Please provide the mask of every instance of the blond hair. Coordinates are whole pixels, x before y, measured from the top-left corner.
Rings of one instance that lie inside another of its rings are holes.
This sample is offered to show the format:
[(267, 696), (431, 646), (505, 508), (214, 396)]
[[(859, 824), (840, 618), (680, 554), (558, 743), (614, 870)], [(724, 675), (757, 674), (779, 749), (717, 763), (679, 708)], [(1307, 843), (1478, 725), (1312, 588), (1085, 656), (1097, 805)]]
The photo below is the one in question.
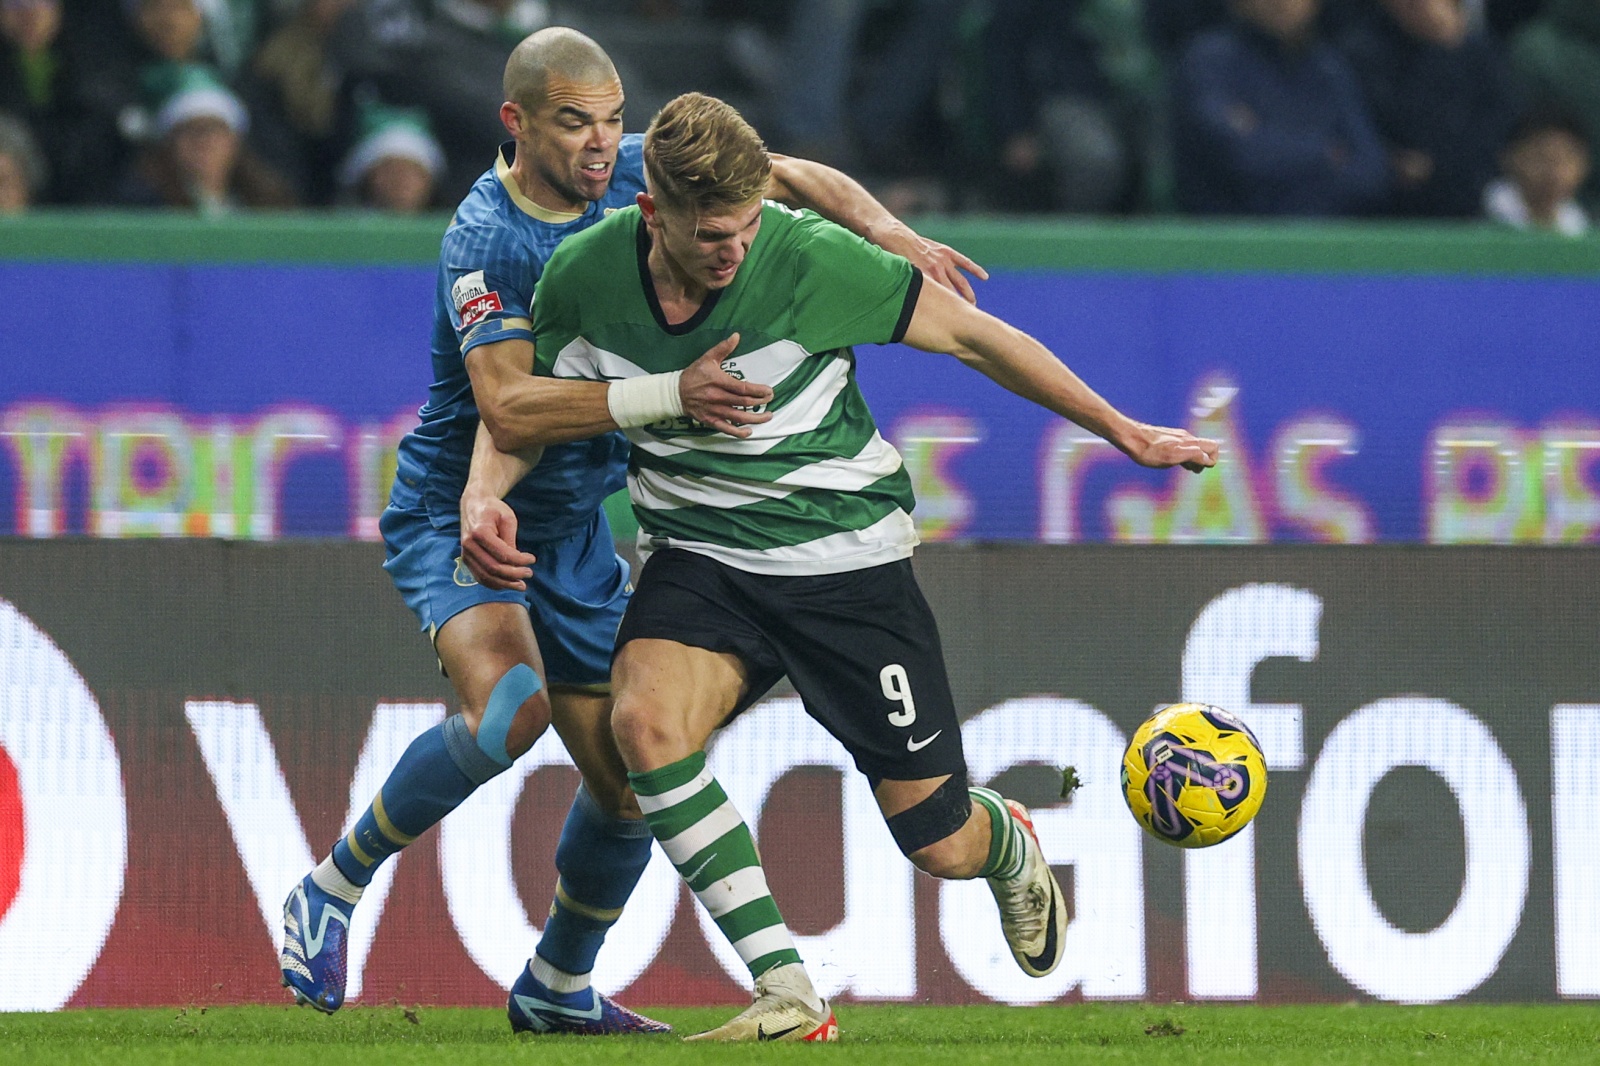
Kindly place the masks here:
[(671, 100), (653, 119), (645, 135), (643, 158), (652, 195), (676, 207), (691, 207), (703, 215), (743, 208), (758, 201), (766, 191), (772, 163), (761, 137), (733, 107), (718, 99), (694, 91)]

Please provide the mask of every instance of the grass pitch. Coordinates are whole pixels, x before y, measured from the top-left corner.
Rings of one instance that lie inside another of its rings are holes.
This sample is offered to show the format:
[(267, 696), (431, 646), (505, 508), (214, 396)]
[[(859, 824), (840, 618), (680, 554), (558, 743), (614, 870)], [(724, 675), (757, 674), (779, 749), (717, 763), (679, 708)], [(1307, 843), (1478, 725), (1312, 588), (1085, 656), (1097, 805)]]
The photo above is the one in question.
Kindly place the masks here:
[[(500, 1010), (353, 1006), (330, 1018), (292, 1007), (231, 1007), (73, 1011), (54, 1014), (0, 1014), (0, 1061), (11, 1066), (30, 1064), (300, 1063), (497, 1064), (558, 1062), (565, 1066), (807, 1061), (876, 1066), (926, 1064), (1222, 1062), (1238, 1064), (1600, 1062), (1600, 1005), (1394, 1007), (1373, 1005), (1283, 1007), (1104, 1004), (1030, 1008), (846, 1006), (839, 1010), (843, 1040), (832, 1046), (684, 1044), (675, 1037), (629, 1038), (513, 1037)], [(649, 1010), (686, 1033), (708, 1028), (734, 1013), (736, 1008)]]

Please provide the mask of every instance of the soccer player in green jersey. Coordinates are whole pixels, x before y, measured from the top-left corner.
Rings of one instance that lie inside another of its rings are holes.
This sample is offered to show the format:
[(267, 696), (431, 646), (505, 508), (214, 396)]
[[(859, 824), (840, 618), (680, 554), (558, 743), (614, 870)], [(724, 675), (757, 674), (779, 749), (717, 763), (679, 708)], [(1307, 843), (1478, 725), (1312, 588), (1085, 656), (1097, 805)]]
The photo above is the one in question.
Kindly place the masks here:
[[(1022, 805), (970, 786), (935, 621), (911, 574), (913, 494), (899, 455), (879, 434), (855, 382), (853, 344), (896, 342), (955, 356), (1010, 390), (1104, 437), (1142, 466), (1202, 469), (1216, 463), (1217, 442), (1131, 420), (1102, 399), (1038, 342), (923, 278), (912, 266), (816, 216), (762, 201), (770, 160), (755, 130), (722, 101), (691, 93), (664, 107), (645, 136), (647, 194), (557, 250), (535, 292), (535, 374), (506, 392), (515, 399), (482, 414), (493, 448), (481, 436), (463, 505), (474, 573), (485, 583), (516, 581), (523, 564), (506, 538), (500, 495), (528, 470), (536, 448), (622, 427), (633, 444), (629, 481), (646, 562), (615, 642), (612, 723), (633, 787), (654, 835), (751, 970), (757, 990), (753, 1006), (703, 1038), (727, 1040), (827, 1040), (838, 1033), (832, 1013), (813, 988), (770, 893), (747, 827), (706, 766), (708, 736), (787, 673), (811, 714), (843, 744), (870, 782), (894, 840), (916, 866), (940, 878), (987, 878), (1011, 952), (1024, 972), (1042, 977), (1061, 961), (1068, 909)], [(703, 375), (719, 365), (745, 393), (687, 417), (678, 399), (680, 375)]]

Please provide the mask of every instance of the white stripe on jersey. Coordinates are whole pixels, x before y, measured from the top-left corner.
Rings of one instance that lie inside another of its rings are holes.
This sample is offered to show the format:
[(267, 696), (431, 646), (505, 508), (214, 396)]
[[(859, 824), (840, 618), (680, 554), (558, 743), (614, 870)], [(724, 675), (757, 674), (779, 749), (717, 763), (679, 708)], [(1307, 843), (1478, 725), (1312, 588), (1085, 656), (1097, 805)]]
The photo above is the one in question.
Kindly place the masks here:
[(680, 548), (697, 552), (746, 572), (776, 575), (827, 574), (852, 571), (908, 558), (919, 541), (911, 517), (903, 510), (898, 508), (878, 522), (861, 530), (842, 531), (806, 543), (762, 550), (732, 548), (700, 542), (672, 539), (657, 544), (641, 529), (636, 546), (642, 561), (655, 549)]

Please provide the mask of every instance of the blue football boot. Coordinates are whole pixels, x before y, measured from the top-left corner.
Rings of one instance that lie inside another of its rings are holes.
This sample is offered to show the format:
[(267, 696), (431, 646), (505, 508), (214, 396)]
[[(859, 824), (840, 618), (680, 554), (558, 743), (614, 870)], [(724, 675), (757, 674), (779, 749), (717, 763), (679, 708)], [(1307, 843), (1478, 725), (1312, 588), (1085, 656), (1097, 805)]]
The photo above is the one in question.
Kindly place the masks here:
[(670, 1025), (647, 1018), (618, 1004), (590, 987), (571, 994), (554, 992), (539, 982), (526, 965), (509, 993), (507, 1009), (513, 1032), (585, 1035), (665, 1034), (673, 1031)]
[(283, 986), (290, 989), (297, 1004), (310, 1006), (329, 1015), (338, 1010), (344, 1001), (347, 973), (347, 948), (352, 905), (322, 890), (308, 874), (291, 892), (284, 906), (284, 944), (280, 957)]

